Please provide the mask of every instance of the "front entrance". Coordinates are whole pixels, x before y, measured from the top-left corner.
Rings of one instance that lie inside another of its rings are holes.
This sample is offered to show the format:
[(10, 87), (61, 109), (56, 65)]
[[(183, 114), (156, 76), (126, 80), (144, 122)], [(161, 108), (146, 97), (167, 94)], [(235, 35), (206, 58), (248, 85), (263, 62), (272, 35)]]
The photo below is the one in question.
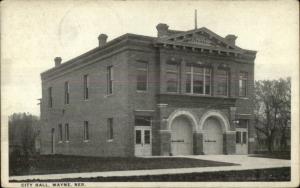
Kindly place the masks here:
[(183, 116), (179, 116), (174, 119), (172, 124), (171, 127), (171, 153), (174, 155), (192, 155), (193, 153), (193, 139), (192, 126), (188, 119)]
[(152, 147), (151, 144), (151, 126), (135, 126), (135, 156), (151, 156)]
[(223, 133), (222, 128), (220, 122), (216, 119), (211, 117), (207, 119), (206, 118), (203, 128), (203, 150), (204, 154), (223, 154)]
[(247, 134), (248, 136), (247, 128), (236, 128), (236, 154), (242, 154), (240, 155), (247, 154), (248, 154), (248, 139), (246, 138), (248, 138)]

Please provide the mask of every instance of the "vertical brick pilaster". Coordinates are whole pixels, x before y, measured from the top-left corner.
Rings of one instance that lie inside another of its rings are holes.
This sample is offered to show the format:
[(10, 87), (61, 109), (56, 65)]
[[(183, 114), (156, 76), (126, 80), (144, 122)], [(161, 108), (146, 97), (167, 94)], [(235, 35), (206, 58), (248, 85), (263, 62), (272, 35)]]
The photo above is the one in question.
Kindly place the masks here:
[(213, 93), (210, 95), (215, 96), (217, 96), (217, 65), (214, 64), (212, 67), (211, 71), (212, 71), (211, 77), (212, 75), (211, 80), (212, 89), (211, 93)]
[(203, 153), (203, 134), (201, 133), (193, 133), (193, 151), (194, 155), (202, 155)]
[(231, 131), (235, 130), (236, 126), (235, 128), (235, 123), (234, 122), (236, 119), (236, 109), (238, 108), (234, 107), (230, 107), (229, 111), (230, 117), (229, 115), (230, 130)]
[(185, 60), (182, 60), (180, 64), (180, 93), (184, 94), (185, 92), (186, 94), (186, 79), (185, 68), (186, 64)]
[(223, 150), (224, 154), (235, 154), (236, 152), (236, 143), (235, 132), (227, 132), (223, 134)]
[(171, 132), (168, 130), (160, 130), (160, 155), (165, 156), (169, 156), (171, 153)]

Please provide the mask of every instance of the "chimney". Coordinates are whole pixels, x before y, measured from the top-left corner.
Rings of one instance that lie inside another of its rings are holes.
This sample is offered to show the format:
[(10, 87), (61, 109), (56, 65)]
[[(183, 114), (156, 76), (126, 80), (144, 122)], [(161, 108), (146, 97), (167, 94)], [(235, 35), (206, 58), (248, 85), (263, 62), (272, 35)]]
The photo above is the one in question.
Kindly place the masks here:
[(55, 67), (59, 66), (60, 64), (61, 66), (62, 58), (60, 57), (56, 57), (54, 58), (55, 66)]
[(235, 42), (237, 38), (237, 36), (230, 34), (225, 37), (225, 38), (231, 45), (235, 45)]
[(105, 34), (101, 34), (98, 36), (99, 46), (100, 47), (104, 46), (107, 42), (107, 40), (108, 36)]
[(158, 37), (162, 37), (167, 36), (168, 32), (169, 25), (168, 27), (168, 25), (163, 23), (159, 23), (156, 27), (157, 31), (158, 31), (157, 35)]

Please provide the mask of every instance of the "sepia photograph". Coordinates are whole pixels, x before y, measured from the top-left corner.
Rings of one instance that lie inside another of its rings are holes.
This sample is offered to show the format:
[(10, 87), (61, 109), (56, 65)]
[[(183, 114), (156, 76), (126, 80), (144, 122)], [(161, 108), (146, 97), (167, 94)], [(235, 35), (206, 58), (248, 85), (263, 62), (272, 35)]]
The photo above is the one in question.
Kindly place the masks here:
[(6, 0), (1, 2), (1, 187), (299, 187), (299, 2), (295, 0), (243, 1), (200, 1), (134, 1), (66, 0), (60, 1), (34, 0), (28, 1)]

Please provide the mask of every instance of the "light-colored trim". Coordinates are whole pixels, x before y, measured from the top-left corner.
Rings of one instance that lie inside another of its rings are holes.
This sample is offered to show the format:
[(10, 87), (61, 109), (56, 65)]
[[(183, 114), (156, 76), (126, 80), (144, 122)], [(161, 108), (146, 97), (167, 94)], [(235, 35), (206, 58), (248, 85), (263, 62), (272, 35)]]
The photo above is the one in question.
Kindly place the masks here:
[(168, 105), (169, 104), (160, 103), (156, 105), (159, 107), (167, 107)]
[(206, 120), (207, 119), (210, 117), (216, 117), (220, 122), (222, 126), (223, 132), (224, 133), (226, 133), (230, 131), (230, 124), (228, 118), (224, 115), (223, 115), (221, 111), (217, 110), (210, 110), (208, 111), (204, 114), (203, 115), (200, 120), (199, 127), (199, 131), (203, 132), (203, 127)]
[(133, 111), (137, 112), (155, 112), (155, 110), (142, 110), (141, 110), (138, 109)]
[(190, 120), (191, 123), (193, 128), (193, 132), (197, 132), (197, 119), (195, 115), (194, 115), (190, 112), (186, 110), (178, 110), (174, 111), (171, 115), (170, 113), (168, 120), (167, 118), (167, 124), (168, 130), (171, 130), (171, 126), (174, 119), (177, 117), (182, 115), (186, 117)]
[(107, 142), (113, 142), (113, 139), (108, 139)]
[(105, 98), (111, 97), (115, 95), (113, 93), (111, 94), (105, 94), (104, 97)]
[(239, 116), (251, 116), (253, 114), (236, 114)]
[(171, 133), (171, 130), (158, 130), (161, 132), (167, 132)]

